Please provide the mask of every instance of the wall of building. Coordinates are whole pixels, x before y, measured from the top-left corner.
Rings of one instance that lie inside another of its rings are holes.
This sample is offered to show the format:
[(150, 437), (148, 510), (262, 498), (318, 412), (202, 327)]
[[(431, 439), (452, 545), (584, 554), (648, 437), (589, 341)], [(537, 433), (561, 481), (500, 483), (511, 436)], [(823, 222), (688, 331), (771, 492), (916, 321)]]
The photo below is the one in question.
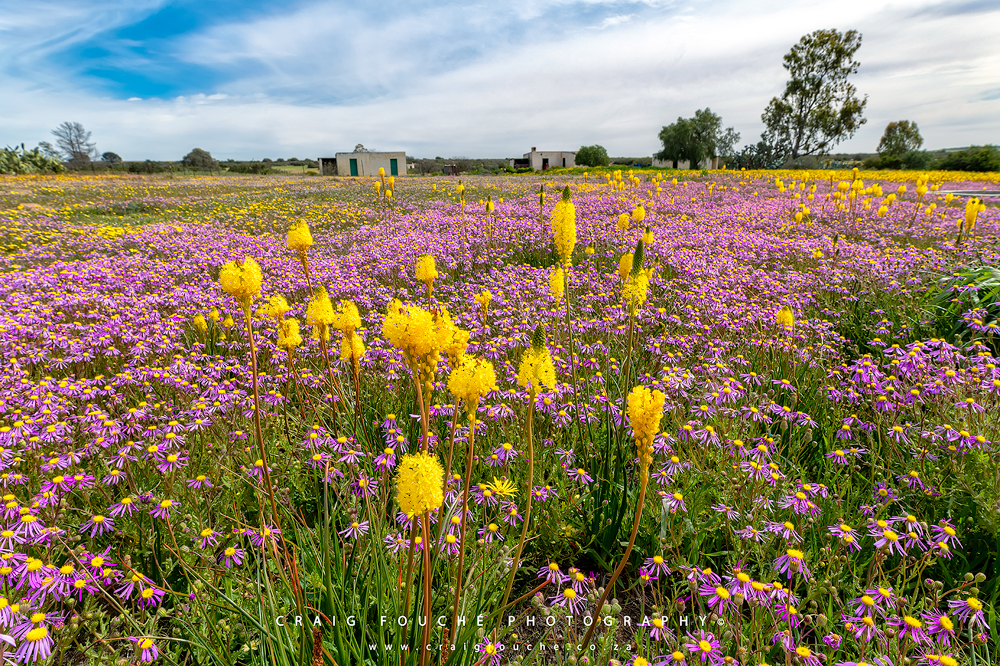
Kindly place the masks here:
[(352, 176), (350, 165), (352, 159), (357, 160), (357, 176), (362, 177), (377, 177), (379, 168), (383, 168), (387, 176), (392, 174), (390, 160), (394, 158), (397, 162), (397, 175), (401, 176), (406, 174), (407, 165), (405, 152), (367, 152), (363, 153), (336, 153), (337, 167), (337, 175), (342, 176)]
[(545, 160), (548, 159), (548, 168), (559, 168), (563, 167), (570, 168), (575, 166), (575, 160), (576, 152), (564, 151), (538, 151), (533, 149), (530, 153), (524, 154), (524, 159), (528, 160), (529, 166), (537, 171), (543, 170), (545, 164)]
[[(714, 157), (712, 158), (707, 158), (698, 164), (695, 168), (702, 169), (719, 169), (720, 157)], [(660, 168), (673, 168), (673, 161), (665, 160), (660, 160), (654, 157), (652, 161), (652, 166)], [(677, 169), (685, 170), (690, 168), (690, 162), (686, 160), (677, 161)]]

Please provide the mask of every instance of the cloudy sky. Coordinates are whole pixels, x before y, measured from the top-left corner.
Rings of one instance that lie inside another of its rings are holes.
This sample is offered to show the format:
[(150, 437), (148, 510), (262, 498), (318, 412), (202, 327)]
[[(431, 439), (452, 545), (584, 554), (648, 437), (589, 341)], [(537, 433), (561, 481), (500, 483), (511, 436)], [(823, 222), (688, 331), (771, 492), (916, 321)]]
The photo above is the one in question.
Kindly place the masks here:
[(496, 0), (480, 3), (425, 0), (367, 2), (222, 0), (0, 0), (0, 144), (38, 144), (63, 120), (79, 121), (92, 131), (99, 150), (115, 151), (127, 159), (178, 159), (197, 145), (224, 159), (327, 156), (362, 143), (371, 149), (404, 150), (413, 156), (515, 156), (531, 149), (574, 150), (583, 144), (601, 143), (612, 155), (647, 156), (658, 149), (657, 134), (663, 125), (707, 106), (742, 133), (743, 143), (756, 141), (762, 129), (760, 115), (768, 100), (784, 88), (782, 57), (801, 36), (818, 28), (856, 29), (864, 35), (855, 84), (868, 98), (866, 126), (837, 150), (873, 151), (887, 122), (903, 119), (917, 121), (928, 149), (1000, 142), (1000, 1), (996, 0), (799, 0), (709, 0), (693, 2), (666, 0)]

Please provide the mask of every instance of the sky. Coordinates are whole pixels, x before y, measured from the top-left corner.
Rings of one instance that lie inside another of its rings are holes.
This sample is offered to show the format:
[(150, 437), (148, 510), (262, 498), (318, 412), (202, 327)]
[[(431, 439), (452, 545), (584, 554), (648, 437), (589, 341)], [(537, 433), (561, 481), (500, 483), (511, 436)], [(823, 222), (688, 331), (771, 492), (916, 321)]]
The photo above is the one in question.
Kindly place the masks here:
[(504, 0), (488, 2), (411, 1), (345, 2), (230, 0), (0, 0), (0, 144), (35, 146), (63, 121), (81, 122), (91, 133), (99, 151), (114, 151), (127, 160), (178, 160), (195, 146), (208, 150), (218, 159), (313, 158), (351, 150), (358, 142), (373, 150), (403, 150), (415, 157), (514, 157), (531, 150), (577, 150), (581, 145), (602, 144), (612, 156), (648, 156), (660, 148), (657, 136), (663, 126), (707, 106), (743, 136), (739, 145), (757, 142), (763, 127), (759, 116), (771, 98), (782, 93), (787, 77), (781, 58), (804, 35), (818, 29), (858, 30), (864, 38), (856, 58), (862, 65), (852, 81), (868, 99), (865, 125), (834, 152), (873, 152), (887, 123), (904, 119), (917, 122), (928, 149), (1000, 142), (1000, 0), (864, 0), (703, 0)]

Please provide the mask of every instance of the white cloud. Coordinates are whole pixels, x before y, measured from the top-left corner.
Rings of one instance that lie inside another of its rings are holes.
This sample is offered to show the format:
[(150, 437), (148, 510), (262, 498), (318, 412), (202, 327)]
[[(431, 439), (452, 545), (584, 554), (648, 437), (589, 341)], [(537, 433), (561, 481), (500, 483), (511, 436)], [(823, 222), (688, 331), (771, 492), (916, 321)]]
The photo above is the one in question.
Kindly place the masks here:
[(606, 17), (601, 23), (599, 27), (601, 29), (618, 25), (625, 22), (629, 21), (632, 17), (631, 15), (615, 15), (617, 16)]
[[(531, 148), (570, 149), (597, 142), (616, 155), (647, 155), (655, 151), (659, 127), (708, 105), (752, 143), (761, 132), (760, 114), (770, 97), (780, 93), (786, 80), (780, 59), (801, 35), (820, 28), (858, 29), (864, 35), (856, 86), (869, 96), (866, 126), (838, 151), (872, 151), (887, 122), (906, 118), (918, 122), (929, 148), (1000, 141), (1000, 104), (995, 75), (1000, 69), (1000, 10), (983, 3), (848, 3), (823, 0), (809, 4), (720, 2), (707, 5), (629, 6), (626, 14), (619, 3), (568, 6), (557, 2), (528, 2), (470, 10), (436, 4), (414, 15), (389, 16), (378, 22), (359, 10), (321, 11), (315, 6), (255, 21), (222, 25), (182, 39), (176, 51), (191, 62), (228, 73), (228, 80), (207, 91), (170, 100), (142, 99), (119, 100), (95, 95), (71, 79), (60, 86), (41, 86), (22, 77), (0, 77), (9, 103), (0, 122), (0, 142), (38, 141), (66, 117), (67, 109), (92, 132), (100, 147), (130, 158), (177, 159), (197, 144), (219, 157), (318, 156), (360, 144), (385, 149), (402, 148), (415, 155), (513, 156)], [(974, 39), (969, 37), (970, 20), (976, 23)], [(564, 13), (575, 18), (553, 24)]]

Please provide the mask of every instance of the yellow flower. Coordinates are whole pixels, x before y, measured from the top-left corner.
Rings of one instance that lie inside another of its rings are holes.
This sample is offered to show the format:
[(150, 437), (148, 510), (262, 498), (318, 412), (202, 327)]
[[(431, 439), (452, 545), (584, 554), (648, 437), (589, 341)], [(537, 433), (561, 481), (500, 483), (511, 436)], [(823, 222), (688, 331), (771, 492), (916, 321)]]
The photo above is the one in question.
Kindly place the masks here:
[(972, 230), (975, 226), (980, 209), (980, 202), (977, 198), (971, 197), (967, 202), (965, 213), (965, 227), (967, 232)]
[(358, 363), (365, 353), (365, 347), (359, 335), (358, 334), (344, 335), (341, 341), (341, 360), (350, 360), (354, 364)]
[(446, 308), (442, 306), (436, 310), (434, 317), (435, 332), (437, 339), (438, 349), (447, 353), (452, 360), (452, 365), (457, 367), (469, 344), (469, 332), (456, 326)]
[(655, 241), (655, 237), (652, 231), (647, 227), (645, 232), (641, 239), (645, 245), (651, 245)]
[(302, 343), (298, 321), (294, 319), (286, 319), (278, 326), (278, 334), (277, 347), (290, 351)]
[(339, 302), (333, 321), (331, 323), (332, 327), (335, 328), (348, 336), (352, 335), (356, 329), (361, 327), (361, 322), (359, 312), (354, 302), (350, 300), (344, 300)]
[(494, 477), (492, 482), (486, 486), (495, 494), (502, 497), (509, 496), (514, 496), (517, 494), (516, 487), (513, 481), (507, 478), (499, 479)]
[(621, 281), (624, 282), (632, 270), (634, 258), (633, 253), (624, 253), (620, 259), (618, 269), (619, 276)]
[(192, 319), (192, 323), (202, 336), (207, 333), (207, 323), (204, 316), (198, 314)]
[(630, 273), (623, 288), (623, 298), (632, 310), (644, 304), (647, 298), (649, 285), (649, 272), (641, 268), (639, 271)]
[(561, 266), (557, 266), (552, 271), (549, 278), (550, 294), (557, 302), (560, 301), (564, 294), (565, 282), (565, 274)]
[(632, 212), (632, 218), (637, 224), (641, 224), (645, 218), (645, 211), (643, 206), (640, 203)]
[(545, 335), (541, 325), (537, 325), (532, 338), (532, 346), (525, 351), (520, 364), (517, 379), (519, 385), (528, 388), (532, 394), (537, 394), (541, 388), (553, 389), (555, 385), (555, 375), (554, 366), (551, 356), (545, 344)]
[(786, 306), (783, 307), (776, 313), (775, 318), (778, 325), (784, 327), (792, 327), (795, 323), (795, 319), (791, 309)]
[(277, 322), (281, 321), (290, 308), (285, 298), (281, 295), (276, 295), (268, 298), (267, 302), (257, 311), (267, 318), (273, 319)]
[(439, 275), (436, 268), (434, 256), (429, 254), (424, 254), (418, 261), (415, 268), (416, 279), (421, 282), (425, 283), (430, 290), (433, 282)]
[(635, 387), (629, 394), (627, 400), (628, 417), (632, 427), (639, 455), (639, 459), (642, 470), (644, 476), (648, 474), (648, 468), (652, 461), (653, 447), (653, 438), (658, 433), (665, 403), (665, 396), (660, 390), (651, 390), (641, 385)]
[(626, 231), (629, 227), (630, 221), (630, 217), (628, 213), (623, 213), (619, 215), (617, 223), (618, 228), (622, 231)]
[(329, 326), (334, 322), (335, 318), (333, 307), (325, 288), (319, 286), (313, 295), (307, 307), (306, 316), (306, 320), (307, 324), (313, 326), (313, 332), (314, 338), (325, 342), (329, 341)]
[(227, 263), (220, 269), (219, 284), (224, 291), (235, 298), (247, 312), (254, 298), (260, 295), (262, 288), (262, 275), (260, 267), (255, 260), (246, 256), (242, 262), (236, 260)]
[(382, 335), (395, 347), (409, 356), (414, 358), (422, 356), (433, 350), (435, 341), (433, 319), (431, 313), (418, 306), (410, 305), (402, 305), (399, 300), (394, 299), (388, 304), (386, 316), (383, 320)]
[(492, 363), (483, 359), (472, 357), (464, 357), (460, 365), (452, 371), (448, 384), (449, 389), (456, 398), (464, 402), (470, 419), (474, 417), (476, 409), (482, 397), (486, 394), (497, 389), (496, 375)]
[(396, 476), (397, 498), (400, 508), (409, 518), (435, 510), (443, 505), (444, 470), (435, 456), (427, 452), (422, 452), (416, 454), (403, 456)]
[(484, 314), (488, 311), (489, 306), (493, 298), (492, 293), (488, 290), (484, 290), (478, 294), (474, 295), (474, 299), (477, 304), (479, 304)]
[(212, 308), (207, 318), (214, 323), (219, 323), (221, 316), (217, 308)]
[(550, 219), (550, 225), (555, 245), (563, 266), (568, 268), (571, 264), (573, 251), (576, 243), (575, 207), (571, 200), (570, 189), (566, 185), (561, 200), (554, 206)]
[(301, 220), (290, 228), (287, 235), (286, 244), (287, 248), (295, 251), (303, 256), (314, 243), (308, 224), (305, 220)]

